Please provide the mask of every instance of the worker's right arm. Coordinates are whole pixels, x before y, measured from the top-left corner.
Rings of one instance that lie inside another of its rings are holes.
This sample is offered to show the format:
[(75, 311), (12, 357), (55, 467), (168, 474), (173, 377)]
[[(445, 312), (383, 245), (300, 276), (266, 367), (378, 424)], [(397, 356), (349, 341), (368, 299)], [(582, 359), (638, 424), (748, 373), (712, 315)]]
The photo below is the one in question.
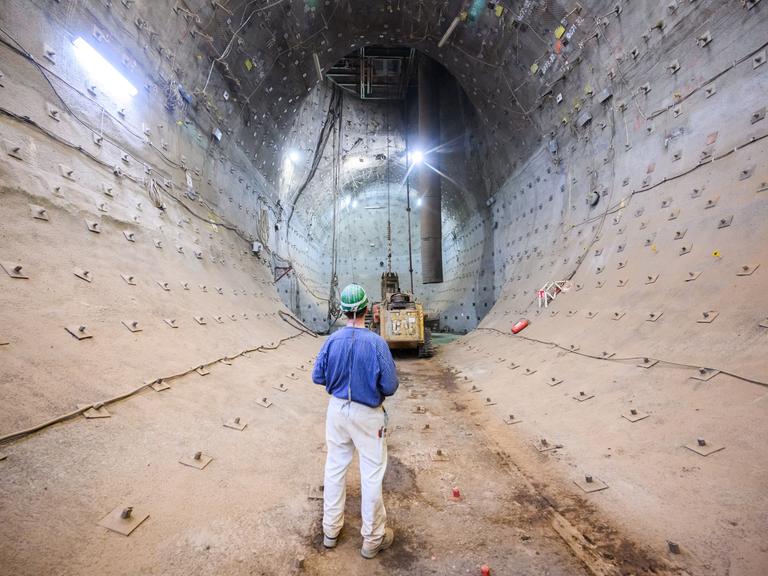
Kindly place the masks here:
[(398, 389), (399, 383), (393, 358), (388, 346), (383, 339), (377, 344), (377, 356), (379, 367), (379, 375), (378, 388), (383, 396), (392, 396)]
[(325, 375), (327, 363), (327, 349), (328, 339), (326, 341), (318, 354), (314, 364), (312, 375), (312, 379), (315, 384), (326, 386), (326, 379)]

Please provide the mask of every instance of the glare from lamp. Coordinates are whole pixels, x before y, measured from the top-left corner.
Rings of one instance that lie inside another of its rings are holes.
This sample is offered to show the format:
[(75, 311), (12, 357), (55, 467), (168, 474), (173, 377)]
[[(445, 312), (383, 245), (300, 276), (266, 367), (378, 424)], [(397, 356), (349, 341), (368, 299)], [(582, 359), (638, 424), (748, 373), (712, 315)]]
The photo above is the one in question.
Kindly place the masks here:
[(293, 163), (297, 163), (300, 159), (300, 155), (298, 151), (294, 150), (290, 150), (288, 153), (288, 159)]
[(413, 165), (417, 165), (421, 164), (424, 158), (423, 153), (419, 150), (415, 150), (410, 154), (411, 158), (411, 164)]
[(420, 198), (418, 198), (416, 202), (417, 207), (421, 207), (422, 203), (422, 199)]
[(126, 96), (131, 97), (135, 96), (138, 91), (134, 86), (97, 51), (82, 38), (79, 37), (73, 41), (76, 56), (81, 65), (86, 69), (92, 79), (98, 82), (101, 88), (118, 99), (125, 99)]

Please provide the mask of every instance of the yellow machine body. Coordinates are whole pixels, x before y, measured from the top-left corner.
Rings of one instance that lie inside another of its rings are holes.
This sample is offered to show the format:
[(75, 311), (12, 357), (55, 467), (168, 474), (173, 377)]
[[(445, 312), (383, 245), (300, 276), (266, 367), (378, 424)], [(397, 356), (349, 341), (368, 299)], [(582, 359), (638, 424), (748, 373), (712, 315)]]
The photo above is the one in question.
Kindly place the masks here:
[(424, 343), (424, 316), (421, 304), (416, 303), (413, 308), (393, 309), (380, 308), (380, 335), (388, 344), (390, 348), (415, 348)]

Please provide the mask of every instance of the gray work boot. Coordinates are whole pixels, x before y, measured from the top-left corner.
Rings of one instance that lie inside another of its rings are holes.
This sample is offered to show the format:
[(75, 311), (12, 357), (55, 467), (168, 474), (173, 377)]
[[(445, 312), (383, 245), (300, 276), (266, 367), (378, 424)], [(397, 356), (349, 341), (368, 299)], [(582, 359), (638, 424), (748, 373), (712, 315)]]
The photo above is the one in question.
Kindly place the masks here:
[(323, 536), (323, 546), (330, 549), (336, 547), (338, 539), (338, 534), (336, 537), (332, 538), (328, 536), (324, 533)]
[(372, 547), (365, 544), (364, 543), (361, 549), (361, 555), (365, 558), (372, 559), (380, 552), (387, 549), (392, 545), (394, 538), (394, 533), (392, 529), (386, 528), (385, 530), (385, 534), (381, 541), (378, 545)]

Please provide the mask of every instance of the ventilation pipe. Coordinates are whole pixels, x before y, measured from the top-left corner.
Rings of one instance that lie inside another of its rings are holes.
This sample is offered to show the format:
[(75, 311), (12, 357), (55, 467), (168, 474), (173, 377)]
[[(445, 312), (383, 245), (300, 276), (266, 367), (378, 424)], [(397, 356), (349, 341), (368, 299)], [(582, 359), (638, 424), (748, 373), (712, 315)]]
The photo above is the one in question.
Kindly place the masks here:
[(439, 86), (435, 64), (430, 58), (422, 57), (419, 64), (418, 81), (418, 136), (419, 148), (424, 152), (424, 158), (419, 170), (419, 178), (422, 200), (420, 221), (421, 238), (422, 283), (443, 283), (441, 209), (441, 178), (435, 169), (439, 170), (439, 152), (427, 153), (440, 145), (440, 119)]

